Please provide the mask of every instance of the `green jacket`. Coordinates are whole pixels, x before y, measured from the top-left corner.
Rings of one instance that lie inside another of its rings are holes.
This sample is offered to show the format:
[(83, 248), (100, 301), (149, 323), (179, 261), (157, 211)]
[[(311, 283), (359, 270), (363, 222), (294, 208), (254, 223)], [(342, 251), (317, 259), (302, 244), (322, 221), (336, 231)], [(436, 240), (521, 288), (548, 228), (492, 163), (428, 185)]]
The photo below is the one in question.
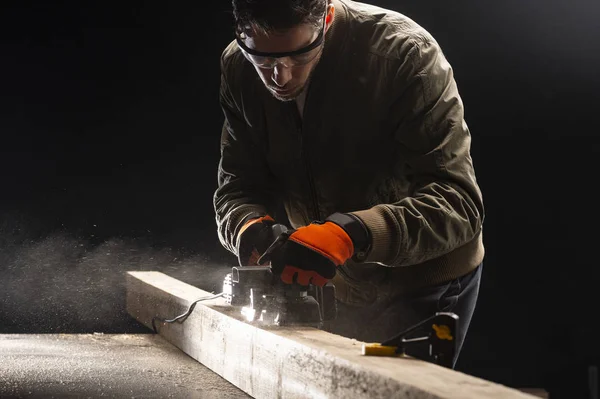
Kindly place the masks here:
[(273, 214), (279, 202), (283, 204), (292, 227), (296, 228), (324, 218), (335, 212), (352, 212), (362, 220), (370, 231), (373, 240), (368, 252), (356, 256), (341, 267), (335, 281), (338, 298), (348, 303), (364, 304), (428, 286), (441, 284), (468, 273), (482, 262), (484, 255), (482, 228), (484, 209), (470, 154), (471, 136), (464, 119), (464, 110), (450, 66), (434, 38), (414, 21), (396, 12), (348, 0), (335, 0), (336, 12), (333, 25), (326, 35), (323, 55), (312, 76), (301, 119), (295, 102), (280, 102), (267, 91), (253, 67), (232, 41), (222, 54), (220, 99), (225, 118), (221, 141), (221, 158), (214, 201), (219, 238), (224, 247), (235, 254), (235, 238), (243, 222), (251, 215)]

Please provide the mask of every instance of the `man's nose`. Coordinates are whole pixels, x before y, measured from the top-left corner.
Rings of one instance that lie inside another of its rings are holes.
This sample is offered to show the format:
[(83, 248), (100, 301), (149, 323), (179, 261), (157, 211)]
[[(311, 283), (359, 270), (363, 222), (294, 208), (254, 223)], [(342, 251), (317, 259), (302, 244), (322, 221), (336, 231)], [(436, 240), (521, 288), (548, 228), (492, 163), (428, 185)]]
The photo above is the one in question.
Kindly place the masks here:
[(274, 67), (271, 79), (278, 87), (283, 87), (292, 79), (292, 75), (291, 68), (285, 66), (280, 64), (278, 64)]

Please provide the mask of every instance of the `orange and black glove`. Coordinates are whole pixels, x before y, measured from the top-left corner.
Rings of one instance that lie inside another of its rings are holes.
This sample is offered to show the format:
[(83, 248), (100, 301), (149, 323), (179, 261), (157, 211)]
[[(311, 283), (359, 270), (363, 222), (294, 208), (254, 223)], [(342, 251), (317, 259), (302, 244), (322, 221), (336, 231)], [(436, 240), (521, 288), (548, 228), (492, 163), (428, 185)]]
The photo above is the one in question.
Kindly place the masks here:
[(281, 275), (281, 280), (287, 284), (295, 283), (305, 286), (311, 284), (319, 286), (323, 286), (336, 275), (337, 267), (342, 265), (356, 253), (363, 250), (369, 243), (369, 232), (359, 219), (348, 214), (336, 213), (327, 218), (324, 222), (314, 222), (307, 226), (285, 232), (260, 260), (261, 264), (270, 260), (273, 273)]
[(240, 266), (254, 266), (258, 265), (257, 260), (263, 255), (266, 250), (280, 234), (288, 230), (287, 227), (281, 224), (277, 224), (271, 216), (268, 215), (259, 217), (251, 217), (245, 222), (238, 233), (237, 245), (238, 261)]

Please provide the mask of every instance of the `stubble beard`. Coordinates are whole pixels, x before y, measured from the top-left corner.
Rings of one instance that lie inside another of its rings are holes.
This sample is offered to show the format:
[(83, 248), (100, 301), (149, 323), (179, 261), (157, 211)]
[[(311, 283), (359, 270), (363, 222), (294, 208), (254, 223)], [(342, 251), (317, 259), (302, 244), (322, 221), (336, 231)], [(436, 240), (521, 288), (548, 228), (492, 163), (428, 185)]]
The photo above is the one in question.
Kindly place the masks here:
[(304, 89), (306, 85), (303, 85), (291, 93), (285, 96), (282, 96), (270, 89), (269, 90), (269, 91), (274, 98), (282, 102), (290, 102), (296, 100), (300, 94), (301, 94)]
[(311, 80), (313, 74), (317, 65), (319, 64), (322, 55), (321, 51), (311, 68), (307, 78), (304, 84), (295, 90), (291, 93), (284, 96), (280, 95), (271, 89), (267, 86), (268, 91), (271, 93), (273, 97), (280, 101), (285, 102), (295, 101), (305, 89)]

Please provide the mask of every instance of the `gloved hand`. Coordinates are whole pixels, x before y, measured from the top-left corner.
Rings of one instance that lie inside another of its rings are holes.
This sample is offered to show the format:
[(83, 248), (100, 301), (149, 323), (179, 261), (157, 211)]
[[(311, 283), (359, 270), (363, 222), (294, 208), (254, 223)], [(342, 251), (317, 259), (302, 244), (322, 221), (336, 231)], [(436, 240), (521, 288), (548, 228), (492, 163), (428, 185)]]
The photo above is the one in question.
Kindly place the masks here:
[(267, 215), (260, 217), (252, 218), (246, 221), (238, 233), (237, 243), (238, 261), (240, 266), (256, 266), (259, 258), (280, 234), (288, 230), (287, 227), (281, 224), (277, 224), (271, 216)]
[[(307, 226), (286, 232), (280, 238), (283, 243), (274, 245), (259, 262), (263, 263), (269, 259), (273, 273), (281, 274), (281, 280), (288, 284), (296, 283), (307, 286), (311, 283), (318, 286), (323, 286), (335, 276), (337, 267), (343, 264), (354, 255), (356, 246), (363, 246), (368, 239), (366, 228), (355, 218), (342, 214), (333, 214), (338, 217), (330, 217), (324, 222), (315, 222)], [(355, 237), (351, 237), (348, 231), (352, 232)], [(338, 224), (328, 220), (335, 220)], [(352, 226), (346, 229), (341, 227)]]

